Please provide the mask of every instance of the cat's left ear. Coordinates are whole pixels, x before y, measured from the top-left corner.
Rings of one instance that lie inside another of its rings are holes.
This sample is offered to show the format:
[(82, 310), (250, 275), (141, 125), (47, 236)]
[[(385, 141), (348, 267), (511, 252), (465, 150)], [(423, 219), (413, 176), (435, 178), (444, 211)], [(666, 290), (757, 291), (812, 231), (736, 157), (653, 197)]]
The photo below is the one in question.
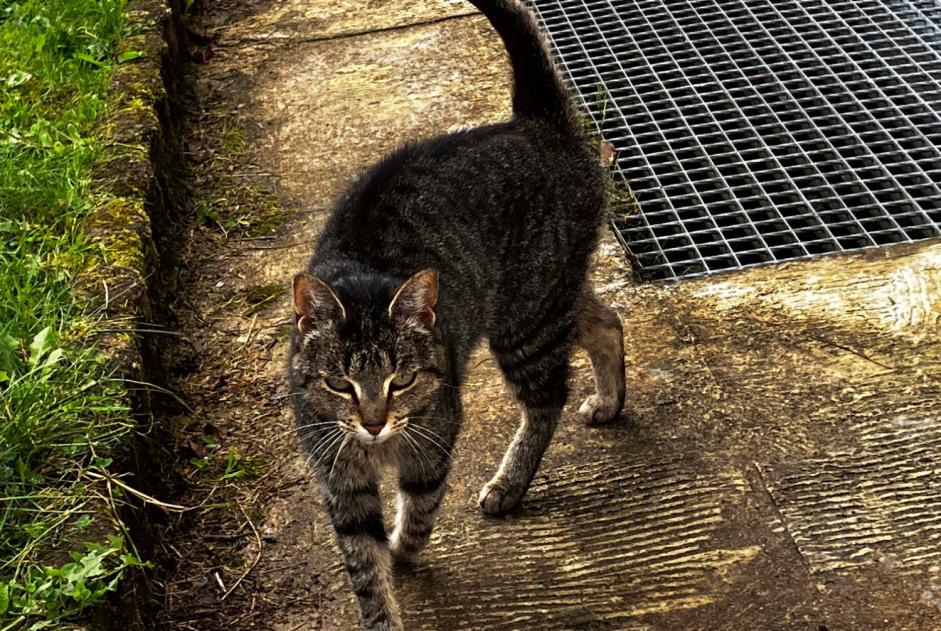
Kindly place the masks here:
[(388, 308), (389, 319), (419, 323), (429, 329), (434, 326), (436, 319), (435, 309), (438, 295), (438, 275), (437, 270), (430, 268), (417, 273), (404, 282), (396, 292)]

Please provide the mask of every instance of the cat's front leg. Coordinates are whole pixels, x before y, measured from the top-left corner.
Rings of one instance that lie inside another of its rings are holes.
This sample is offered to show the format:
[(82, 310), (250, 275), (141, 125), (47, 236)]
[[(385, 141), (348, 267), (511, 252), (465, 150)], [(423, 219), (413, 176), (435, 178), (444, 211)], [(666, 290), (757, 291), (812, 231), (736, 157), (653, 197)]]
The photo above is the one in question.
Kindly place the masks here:
[(406, 450), (404, 458), (400, 458), (400, 472), (395, 527), (390, 542), (390, 547), (394, 556), (402, 561), (410, 561), (425, 547), (431, 535), (436, 514), (439, 508), (446, 489), (446, 481), (450, 466), (450, 456), (443, 453), (433, 453), (430, 458), (426, 453), (415, 452), (410, 454)]
[(339, 547), (361, 610), (363, 628), (369, 631), (401, 631), (403, 627), (399, 610), (393, 591), (391, 572), (391, 559), (384, 527), (378, 484), (378, 475), (374, 470), (360, 473), (357, 466), (344, 470), (344, 475), (326, 475), (327, 480), (322, 483), (326, 506), (332, 522)]

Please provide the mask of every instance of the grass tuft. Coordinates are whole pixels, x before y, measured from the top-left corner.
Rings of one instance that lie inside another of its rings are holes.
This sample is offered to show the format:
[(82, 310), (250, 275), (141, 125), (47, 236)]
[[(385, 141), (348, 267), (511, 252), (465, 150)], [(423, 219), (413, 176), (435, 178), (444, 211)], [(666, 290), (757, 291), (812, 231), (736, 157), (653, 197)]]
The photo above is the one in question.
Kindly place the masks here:
[(62, 623), (113, 590), (127, 568), (141, 564), (120, 534), (122, 528), (113, 510), (119, 497), (90, 472), (106, 470), (110, 462), (104, 455), (133, 429), (121, 385), (109, 377), (102, 357), (91, 342), (100, 321), (73, 298), (72, 280), (96, 258), (95, 247), (81, 236), (82, 221), (100, 201), (91, 189), (92, 167), (103, 151), (95, 131), (104, 111), (114, 47), (123, 30), (124, 0), (0, 0), (0, 630), (62, 628)]

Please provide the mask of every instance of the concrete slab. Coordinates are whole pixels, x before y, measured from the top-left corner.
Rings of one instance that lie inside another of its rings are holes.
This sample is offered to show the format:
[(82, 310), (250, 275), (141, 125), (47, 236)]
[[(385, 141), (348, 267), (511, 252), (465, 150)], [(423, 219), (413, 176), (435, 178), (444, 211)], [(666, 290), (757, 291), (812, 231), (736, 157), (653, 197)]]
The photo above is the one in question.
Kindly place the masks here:
[[(614, 240), (606, 234), (594, 271), (596, 287), (623, 315), (628, 353), (628, 403), (623, 421), (604, 428), (585, 428), (568, 412), (521, 511), (503, 519), (483, 518), (473, 502), (515, 430), (517, 414), (491, 361), (481, 353), (464, 392), (468, 426), (457, 447), (451, 485), (432, 544), (417, 565), (396, 576), (409, 629), (941, 629), (941, 371), (941, 243), (902, 247), (851, 257), (833, 257), (668, 286), (635, 285)], [(269, 240), (223, 238), (216, 230), (196, 229), (187, 245), (181, 282), (186, 299), (177, 306), (182, 332), (198, 349), (195, 370), (179, 377), (177, 386), (194, 410), (179, 421), (186, 428), (211, 420), (241, 453), (264, 456), (276, 465), (259, 480), (239, 481), (238, 496), (276, 542), (260, 546), (249, 537), (228, 551), (259, 562), (224, 603), (212, 590), (214, 571), (227, 586), (243, 572), (209, 540), (176, 540), (181, 560), (168, 588), (167, 629), (354, 629), (357, 614), (317, 492), (290, 436), (291, 416), (282, 403), (287, 293), (259, 312), (245, 312), (251, 287), (287, 283), (305, 260), (331, 201), (358, 171), (401, 142), (461, 126), (499, 120), (509, 112), (509, 81), (501, 46), (481, 17), (412, 24), (469, 9), (464, 3), (371, 3), (352, 9), (345, 3), (242, 3), (235, 14), (213, 6), (206, 22), (220, 31), (224, 45), (195, 73), (205, 121), (224, 120), (245, 130), (247, 151), (218, 169), (271, 187), (296, 214)], [(584, 356), (574, 358), (573, 403), (590, 391), (590, 370)], [(216, 522), (197, 515), (194, 530)]]

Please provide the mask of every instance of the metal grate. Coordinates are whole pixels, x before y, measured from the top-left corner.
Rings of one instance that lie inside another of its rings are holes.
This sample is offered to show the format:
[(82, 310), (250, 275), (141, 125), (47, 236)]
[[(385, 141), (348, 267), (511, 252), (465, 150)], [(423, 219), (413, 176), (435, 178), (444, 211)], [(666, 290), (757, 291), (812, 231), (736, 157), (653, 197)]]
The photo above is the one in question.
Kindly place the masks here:
[(941, 236), (941, 5), (934, 0), (527, 0), (548, 32), (556, 57), (602, 135), (619, 149), (616, 167), (639, 201), (640, 213), (623, 216), (614, 221), (615, 230), (645, 279), (675, 279), (818, 255)]

